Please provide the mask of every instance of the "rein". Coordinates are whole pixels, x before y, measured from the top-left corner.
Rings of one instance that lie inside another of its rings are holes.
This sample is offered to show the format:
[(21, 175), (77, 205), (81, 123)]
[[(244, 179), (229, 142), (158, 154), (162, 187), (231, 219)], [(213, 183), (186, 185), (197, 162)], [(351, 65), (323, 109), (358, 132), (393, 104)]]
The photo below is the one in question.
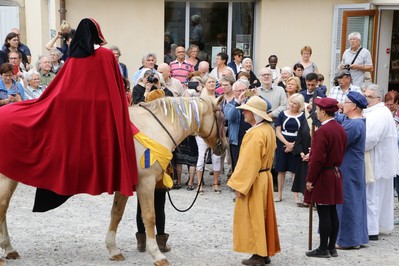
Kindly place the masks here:
[[(170, 195), (170, 189), (166, 189), (168, 196), (169, 200), (174, 209), (179, 212), (186, 212), (192, 208), (196, 201), (198, 197), (200, 190), (200, 184), (202, 184), (206, 165), (207, 157), (208, 152), (211, 148), (207, 148), (207, 149), (204, 156), (204, 162), (202, 172), (201, 179), (199, 183), (197, 191), (195, 196), (194, 199), (189, 207), (183, 210), (176, 207), (172, 200), (171, 196)], [(150, 109), (145, 106), (141, 104), (138, 105), (143, 108), (150, 113), (161, 126), (165, 131), (173, 142), (178, 152), (180, 152), (178, 145), (171, 134), (170, 133), (159, 119)], [(213, 108), (214, 116), (214, 120), (212, 124), (211, 130), (207, 136), (202, 138), (207, 138), (212, 134), (215, 123), (216, 125), (218, 134), (222, 134), (219, 129), (218, 123), (216, 123), (217, 118), (215, 112), (221, 110), (218, 108)], [(169, 163), (173, 169), (177, 170), (176, 169), (171, 163)], [(197, 171), (193, 174), (195, 174), (199, 171)]]

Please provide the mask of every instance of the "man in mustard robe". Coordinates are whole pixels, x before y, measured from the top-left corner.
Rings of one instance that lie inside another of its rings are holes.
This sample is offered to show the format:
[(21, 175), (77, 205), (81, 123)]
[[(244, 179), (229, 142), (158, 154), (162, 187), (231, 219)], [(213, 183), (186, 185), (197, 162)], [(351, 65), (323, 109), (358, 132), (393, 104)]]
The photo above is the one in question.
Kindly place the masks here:
[(272, 176), (270, 170), (272, 166), (276, 144), (276, 138), (274, 130), (269, 123), (273, 120), (266, 114), (267, 104), (264, 100), (257, 96), (253, 96), (248, 100), (246, 104), (236, 107), (243, 110), (245, 122), (250, 123), (252, 126), (244, 136), (240, 150), (239, 159), (235, 169), (228, 183), (229, 186), (236, 191), (236, 198), (233, 227), (233, 251), (254, 254), (249, 258), (242, 261), (243, 265), (260, 265), (269, 264), (271, 261), (269, 257), (280, 251), (280, 245), (277, 227), (273, 195), (273, 185)]

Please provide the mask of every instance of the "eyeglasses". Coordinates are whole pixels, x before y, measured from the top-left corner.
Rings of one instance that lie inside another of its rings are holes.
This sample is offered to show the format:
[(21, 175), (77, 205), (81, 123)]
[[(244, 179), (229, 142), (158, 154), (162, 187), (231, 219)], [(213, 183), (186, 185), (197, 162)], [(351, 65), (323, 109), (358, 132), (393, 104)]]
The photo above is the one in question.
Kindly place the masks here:
[(368, 95), (366, 96), (367, 95), (363, 95), (367, 98), (365, 99), (370, 100), (377, 98), (382, 98), (378, 96), (374, 96)]
[(238, 54), (235, 56), (243, 57), (243, 54)]

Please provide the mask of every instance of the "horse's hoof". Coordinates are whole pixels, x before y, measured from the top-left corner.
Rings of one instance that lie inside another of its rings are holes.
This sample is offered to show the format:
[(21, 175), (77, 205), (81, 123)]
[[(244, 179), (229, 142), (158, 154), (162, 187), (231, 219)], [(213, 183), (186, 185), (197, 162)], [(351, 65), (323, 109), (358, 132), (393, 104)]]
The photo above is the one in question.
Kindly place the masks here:
[(168, 266), (170, 265), (167, 259), (165, 258), (163, 259), (158, 261), (153, 264), (156, 266)]
[(110, 260), (115, 261), (124, 261), (125, 259), (123, 255), (121, 254), (117, 254), (119, 255), (115, 255), (110, 258)]
[(19, 259), (20, 257), (20, 256), (17, 251), (14, 251), (9, 253), (4, 257), (7, 259)]

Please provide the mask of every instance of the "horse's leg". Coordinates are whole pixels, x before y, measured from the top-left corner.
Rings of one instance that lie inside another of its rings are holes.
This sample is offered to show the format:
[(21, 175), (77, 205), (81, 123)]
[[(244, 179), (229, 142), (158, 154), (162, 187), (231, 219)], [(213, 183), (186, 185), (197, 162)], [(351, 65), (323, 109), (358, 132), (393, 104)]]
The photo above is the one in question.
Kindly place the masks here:
[(0, 175), (0, 248), (5, 250), (4, 254), (7, 259), (17, 259), (20, 257), (17, 251), (12, 247), (9, 236), (7, 227), (6, 218), (6, 213), (9, 206), (10, 200), (17, 186), (17, 182), (8, 178), (1, 174)]
[(113, 204), (111, 212), (111, 219), (108, 231), (105, 242), (107, 248), (109, 253), (109, 259), (117, 261), (122, 261), (125, 259), (120, 250), (116, 245), (116, 234), (118, 226), (122, 218), (128, 198), (127, 196), (121, 195), (119, 192), (115, 192)]
[(156, 182), (156, 178), (153, 174), (145, 175), (143, 174), (139, 179), (139, 183), (137, 187), (137, 192), (139, 199), (140, 205), (142, 212), (142, 217), (146, 230), (146, 248), (152, 257), (153, 257), (154, 265), (159, 266), (164, 266), (169, 265), (169, 263), (164, 255), (160, 251), (157, 244), (155, 237), (155, 221), (154, 198), (154, 193)]

